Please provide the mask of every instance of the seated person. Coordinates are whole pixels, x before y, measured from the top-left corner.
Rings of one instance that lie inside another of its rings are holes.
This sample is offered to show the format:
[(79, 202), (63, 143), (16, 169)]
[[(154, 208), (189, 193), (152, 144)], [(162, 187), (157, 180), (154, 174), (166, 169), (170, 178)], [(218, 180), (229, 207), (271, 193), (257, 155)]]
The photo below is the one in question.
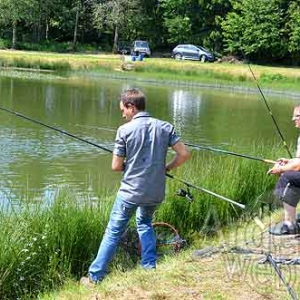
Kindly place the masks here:
[[(278, 235), (295, 234), (300, 233), (299, 225), (297, 220), (297, 216), (296, 209), (299, 202), (300, 196), (300, 137), (299, 135), (296, 156), (296, 158), (289, 159), (283, 158), (278, 159), (276, 164), (268, 172), (268, 174), (276, 174), (280, 176), (276, 185), (275, 190), (275, 195), (283, 201), (284, 215), (283, 222), (280, 223), (273, 226), (269, 229), (270, 234)], [(294, 111), (292, 119), (295, 123), (295, 128), (300, 128), (300, 106), (295, 106)]]

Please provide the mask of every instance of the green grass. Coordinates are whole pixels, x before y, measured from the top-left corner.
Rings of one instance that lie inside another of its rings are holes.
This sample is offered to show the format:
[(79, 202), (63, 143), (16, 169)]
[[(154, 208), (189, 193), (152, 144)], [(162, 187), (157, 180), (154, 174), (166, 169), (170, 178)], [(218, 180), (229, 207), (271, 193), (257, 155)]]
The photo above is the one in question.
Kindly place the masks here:
[[(225, 225), (229, 224), (242, 217), (246, 219), (253, 213), (258, 213), (261, 209), (261, 205), (262, 201), (269, 203), (269, 199), (276, 179), (272, 176), (266, 176), (266, 172), (269, 166), (263, 163), (247, 159), (243, 159), (224, 155), (215, 156), (214, 154), (202, 151), (193, 151), (192, 160), (178, 170), (179, 174), (178, 176), (198, 186), (205, 188), (235, 201), (246, 205), (246, 211), (240, 208), (209, 194), (192, 189), (189, 190), (194, 196), (195, 200), (191, 203), (185, 199), (174, 195), (174, 191), (180, 188), (186, 188), (184, 185), (173, 180), (169, 180), (168, 190), (169, 192), (156, 217), (159, 220), (163, 220), (169, 222), (179, 229), (186, 236), (193, 236), (193, 234), (206, 233), (212, 233)], [(260, 153), (265, 157), (278, 157), (279, 153), (279, 149), (266, 149), (262, 150), (260, 146), (253, 153)]]
[[(93, 289), (89, 290), (81, 286), (74, 280), (67, 281), (61, 290), (39, 296), (39, 300), (104, 299), (110, 300), (141, 299), (177, 300), (186, 299), (216, 299), (229, 300), (252, 299), (261, 300), (265, 299), (282, 300), (290, 299), (286, 289), (270, 265), (258, 265), (259, 256), (251, 257), (244, 255), (233, 255), (222, 252), (203, 258), (192, 258), (193, 250), (206, 247), (208, 245), (219, 245), (225, 242), (233, 246), (238, 245), (245, 247), (245, 232), (249, 232), (259, 243), (261, 231), (254, 222), (239, 222), (225, 229), (215, 237), (208, 238), (199, 240), (192, 248), (172, 257), (167, 257), (158, 263), (156, 271), (148, 272), (140, 268), (124, 271), (114, 269), (104, 281)], [(294, 291), (299, 295), (300, 289), (297, 266), (281, 266), (282, 272), (291, 285)], [(262, 222), (267, 226), (270, 220), (279, 220), (280, 212), (264, 218)]]
[[(163, 80), (172, 83), (179, 82), (186, 85), (202, 85), (207, 82), (212, 86), (226, 85), (257, 89), (256, 84), (250, 71), (247, 64), (209, 63), (204, 64), (199, 62), (185, 61), (179, 61), (171, 59), (153, 58), (149, 58), (142, 62), (126, 62), (134, 67), (130, 72), (125, 72), (121, 70), (122, 59), (121, 55), (103, 54), (61, 54), (49, 52), (17, 51), (0, 50), (0, 66), (12, 68), (23, 68), (43, 70), (72, 71), (92, 71), (97, 73), (102, 76), (114, 76), (159, 82)], [(300, 68), (254, 65), (250, 65), (258, 81), (264, 89), (285, 90), (290, 90), (299, 91)]]
[[(108, 220), (110, 210), (115, 195), (107, 196), (105, 190), (96, 203), (83, 199), (78, 199), (70, 190), (64, 190), (59, 193), (53, 204), (46, 207), (42, 205), (24, 205), (21, 211), (2, 213), (0, 221), (0, 242), (2, 246), (0, 250), (0, 299), (30, 298), (46, 290), (57, 288), (66, 281), (72, 279), (76, 280), (85, 273), (97, 250)], [(196, 190), (191, 190), (195, 198), (194, 202), (190, 203), (185, 199), (174, 195), (176, 190), (185, 186), (174, 180), (168, 179), (166, 201), (162, 204), (155, 217), (155, 221), (161, 221), (168, 222), (176, 227), (181, 235), (191, 244), (198, 240), (206, 239), (207, 234), (213, 235), (226, 225), (232, 224), (239, 220), (246, 220), (255, 214), (259, 214), (261, 210), (261, 200), (270, 196), (269, 191), (274, 187), (275, 177), (266, 176), (267, 166), (259, 162), (220, 155), (216, 157), (206, 152), (195, 151), (192, 156), (192, 160), (174, 174), (178, 177), (242, 203), (248, 206), (246, 212), (226, 202)], [(122, 250), (112, 265), (112, 269), (121, 272), (135, 267), (135, 259), (125, 259)], [(266, 149), (258, 145), (253, 151), (264, 154), (268, 157), (279, 157), (278, 149)], [(149, 286), (147, 280), (144, 285)]]
[(20, 297), (31, 297), (41, 291), (53, 288), (58, 286), (71, 276), (78, 276), (87, 268), (87, 264), (93, 255), (105, 228), (112, 200), (103, 196), (100, 203), (91, 203), (79, 201), (70, 191), (62, 191), (50, 207), (34, 206), (26, 206), (19, 212), (3, 213), (0, 220), (1, 226), (0, 241), (1, 245), (0, 256), (0, 299), (16, 299)]

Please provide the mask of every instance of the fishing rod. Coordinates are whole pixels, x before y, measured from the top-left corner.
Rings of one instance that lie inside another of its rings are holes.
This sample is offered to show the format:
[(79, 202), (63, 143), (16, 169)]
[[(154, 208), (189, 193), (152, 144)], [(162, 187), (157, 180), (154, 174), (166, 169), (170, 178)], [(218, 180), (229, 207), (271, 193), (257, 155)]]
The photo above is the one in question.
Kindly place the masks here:
[[(8, 113), (40, 125), (58, 132), (66, 135), (73, 138), (101, 149), (110, 153), (114, 153), (113, 152), (112, 150), (89, 141), (85, 139), (79, 137), (59, 128), (49, 125), (35, 119), (31, 118), (19, 113), (9, 109), (0, 106), (0, 110), (2, 110)], [(239, 203), (227, 198), (217, 194), (208, 190), (194, 185), (186, 181), (169, 174), (166, 174), (166, 176), (175, 180), (179, 181), (183, 183), (188, 187), (191, 187), (202, 191), (212, 195), (218, 198), (226, 201), (245, 209), (245, 205)]]
[(262, 91), (254, 73), (249, 63), (247, 63), (249, 69), (255, 81), (259, 91), (270, 115), (272, 119), (278, 133), (287, 151), (287, 152), (291, 159), (292, 157), (292, 155), (282, 134), (274, 116), (273, 115), (268, 103)]
[[(243, 154), (240, 154), (235, 152), (224, 150), (219, 149), (211, 147), (194, 144), (188, 143), (183, 143), (186, 145), (191, 147), (200, 149), (205, 150), (207, 150), (215, 152), (219, 152), (225, 154), (236, 156), (253, 160), (264, 162), (270, 164), (275, 164), (276, 162), (276, 161), (268, 159), (261, 158)], [(94, 128), (107, 131), (116, 132), (116, 130), (112, 128), (106, 127), (94, 127)], [(77, 126), (81, 126), (79, 125), (77, 124)], [(86, 127), (88, 126), (84, 126), (82, 127)]]
[(187, 187), (191, 187), (195, 189), (199, 190), (214, 196), (230, 203), (240, 207), (240, 208), (245, 209), (245, 205), (242, 204), (225, 197), (213, 192), (201, 187), (197, 186), (179, 178), (175, 177), (172, 175), (168, 173), (166, 173), (166, 176), (170, 178), (174, 179), (185, 184)]
[(11, 114), (15, 115), (15, 116), (23, 118), (27, 120), (43, 126), (61, 133), (73, 138), (91, 145), (101, 149), (108, 152), (112, 153), (113, 151), (107, 148), (94, 143), (87, 140), (74, 135), (61, 129), (46, 124), (32, 118), (26, 116), (19, 113), (5, 108), (0, 106), (0, 109)]
[[(211, 147), (199, 145), (188, 143), (183, 143), (186, 145), (191, 147), (200, 149), (205, 150), (207, 150), (215, 152), (219, 152), (225, 154), (236, 156), (249, 159), (258, 161), (270, 164), (275, 164), (276, 162), (276, 161), (268, 159), (261, 158), (243, 154), (240, 154), (235, 152), (224, 150), (219, 149)], [(115, 132), (116, 132), (116, 130), (111, 128), (103, 127), (96, 127), (97, 129), (110, 131)]]
[(195, 148), (212, 151), (214, 152), (218, 152), (222, 153), (236, 156), (253, 160), (264, 162), (270, 164), (275, 164), (276, 162), (276, 161), (268, 159), (261, 158), (248, 155), (242, 154), (237, 153), (225, 150), (223, 150), (211, 147), (199, 145), (187, 143), (184, 144), (186, 145)]

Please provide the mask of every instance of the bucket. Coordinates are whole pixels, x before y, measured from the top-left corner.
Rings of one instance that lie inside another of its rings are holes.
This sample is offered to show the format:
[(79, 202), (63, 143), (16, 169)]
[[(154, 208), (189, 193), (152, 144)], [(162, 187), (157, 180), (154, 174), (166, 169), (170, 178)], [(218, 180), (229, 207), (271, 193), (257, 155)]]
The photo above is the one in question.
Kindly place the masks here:
[(132, 56), (132, 61), (136, 61), (136, 56)]

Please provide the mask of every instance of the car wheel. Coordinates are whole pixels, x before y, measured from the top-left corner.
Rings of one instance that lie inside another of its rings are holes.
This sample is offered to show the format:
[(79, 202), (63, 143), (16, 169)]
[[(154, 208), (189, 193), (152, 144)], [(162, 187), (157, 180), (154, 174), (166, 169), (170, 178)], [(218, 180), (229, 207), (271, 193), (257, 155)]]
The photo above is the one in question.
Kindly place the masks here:
[(182, 59), (182, 55), (180, 53), (176, 53), (174, 56), (174, 58), (178, 60), (181, 59)]
[(207, 59), (205, 55), (201, 55), (199, 58), (200, 61), (202, 62), (206, 62)]

